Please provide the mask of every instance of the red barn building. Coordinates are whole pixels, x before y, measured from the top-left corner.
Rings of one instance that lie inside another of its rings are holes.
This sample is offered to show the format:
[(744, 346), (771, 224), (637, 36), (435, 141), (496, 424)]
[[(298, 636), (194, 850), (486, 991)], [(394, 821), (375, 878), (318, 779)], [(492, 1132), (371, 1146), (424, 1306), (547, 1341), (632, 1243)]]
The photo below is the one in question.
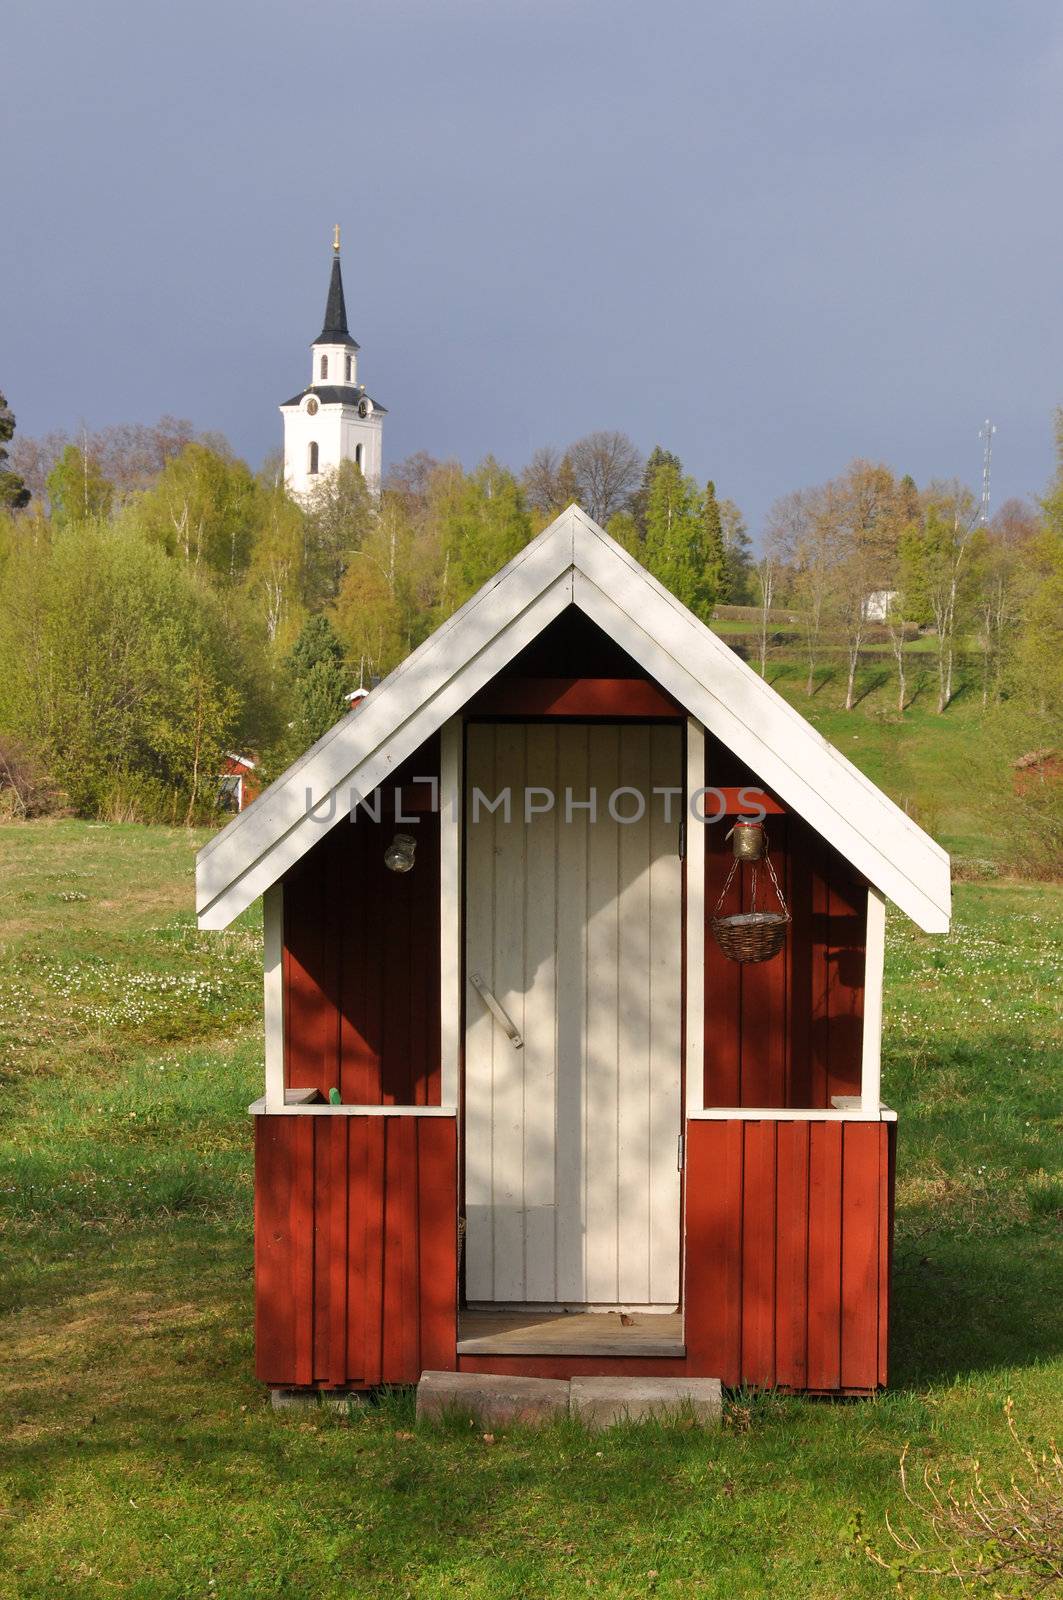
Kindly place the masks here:
[[(218, 929), (264, 897), (266, 1093), (255, 1105), (257, 1375), (271, 1386), (363, 1387), (417, 1381), (424, 1369), (538, 1375), (678, 1375), (830, 1393), (867, 1393), (886, 1383), (895, 1118), (879, 1097), (885, 899), (932, 933), (950, 925), (949, 860), (937, 845), (592, 521), (571, 507), (199, 854), (199, 925)], [(739, 960), (721, 948), (717, 918), (749, 913), (755, 891), (760, 911), (787, 908), (781, 948), (767, 959)], [(762, 811), (770, 865), (734, 861), (733, 822)]]

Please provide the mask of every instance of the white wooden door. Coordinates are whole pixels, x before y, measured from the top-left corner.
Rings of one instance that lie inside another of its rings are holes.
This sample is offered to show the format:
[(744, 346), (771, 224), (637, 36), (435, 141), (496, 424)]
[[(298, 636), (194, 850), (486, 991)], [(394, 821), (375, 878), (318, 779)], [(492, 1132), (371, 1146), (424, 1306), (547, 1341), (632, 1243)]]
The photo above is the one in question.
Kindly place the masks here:
[[(675, 1308), (679, 1296), (680, 1214), (682, 868), (679, 854), (683, 796), (682, 735), (677, 725), (554, 724), (470, 724), (466, 768), (466, 978), (465, 1098), (466, 1296), (471, 1304), (631, 1305)], [(524, 1040), (519, 1049), (472, 980), (478, 976)], [(595, 818), (583, 803), (596, 794)]]

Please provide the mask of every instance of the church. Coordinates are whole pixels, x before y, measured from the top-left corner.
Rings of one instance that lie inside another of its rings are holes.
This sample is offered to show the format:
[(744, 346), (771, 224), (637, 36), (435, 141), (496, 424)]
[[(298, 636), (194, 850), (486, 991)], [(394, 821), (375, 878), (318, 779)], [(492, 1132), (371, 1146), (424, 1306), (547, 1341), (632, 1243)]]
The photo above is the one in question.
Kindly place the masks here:
[(340, 229), (335, 226), (330, 279), (322, 330), (311, 346), (310, 384), (280, 406), (284, 430), (284, 482), (290, 494), (301, 501), (310, 498), (319, 484), (344, 461), (351, 460), (360, 467), (371, 493), (379, 493), (382, 469), (382, 436), (385, 408), (372, 398), (358, 379), (358, 345), (348, 328), (340, 256)]

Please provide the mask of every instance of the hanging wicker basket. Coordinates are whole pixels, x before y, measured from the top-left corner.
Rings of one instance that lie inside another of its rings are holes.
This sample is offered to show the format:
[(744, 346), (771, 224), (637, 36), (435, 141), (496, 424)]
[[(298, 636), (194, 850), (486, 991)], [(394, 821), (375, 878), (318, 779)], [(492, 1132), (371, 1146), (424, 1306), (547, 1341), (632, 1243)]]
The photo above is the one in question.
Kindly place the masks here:
[(734, 860), (711, 920), (712, 931), (725, 957), (741, 963), (755, 963), (772, 959), (783, 947), (791, 917), (769, 857), (765, 854), (763, 859), (778, 900), (779, 911), (757, 910), (757, 865), (752, 868), (750, 911), (724, 916), (720, 914), (726, 896), (740, 863), (738, 857)]

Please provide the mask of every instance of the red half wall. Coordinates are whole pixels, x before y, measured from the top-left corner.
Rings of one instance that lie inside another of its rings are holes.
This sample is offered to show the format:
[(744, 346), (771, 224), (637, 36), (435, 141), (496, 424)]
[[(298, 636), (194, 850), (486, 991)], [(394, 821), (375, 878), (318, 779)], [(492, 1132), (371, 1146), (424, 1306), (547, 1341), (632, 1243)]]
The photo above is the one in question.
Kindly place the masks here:
[(256, 1118), (255, 1288), (256, 1305), (256, 1373), (261, 1380), (274, 1385), (372, 1386), (415, 1383), (423, 1370), (453, 1369), (456, 1355), (457, 1209), (456, 1126), (454, 1119), (389, 1116), (261, 1116)]
[(895, 1124), (872, 1122), (694, 1121), (688, 1123), (686, 1283), (686, 1338), (688, 1371), (720, 1377), (724, 1383), (819, 1391), (868, 1391), (886, 1383)]

